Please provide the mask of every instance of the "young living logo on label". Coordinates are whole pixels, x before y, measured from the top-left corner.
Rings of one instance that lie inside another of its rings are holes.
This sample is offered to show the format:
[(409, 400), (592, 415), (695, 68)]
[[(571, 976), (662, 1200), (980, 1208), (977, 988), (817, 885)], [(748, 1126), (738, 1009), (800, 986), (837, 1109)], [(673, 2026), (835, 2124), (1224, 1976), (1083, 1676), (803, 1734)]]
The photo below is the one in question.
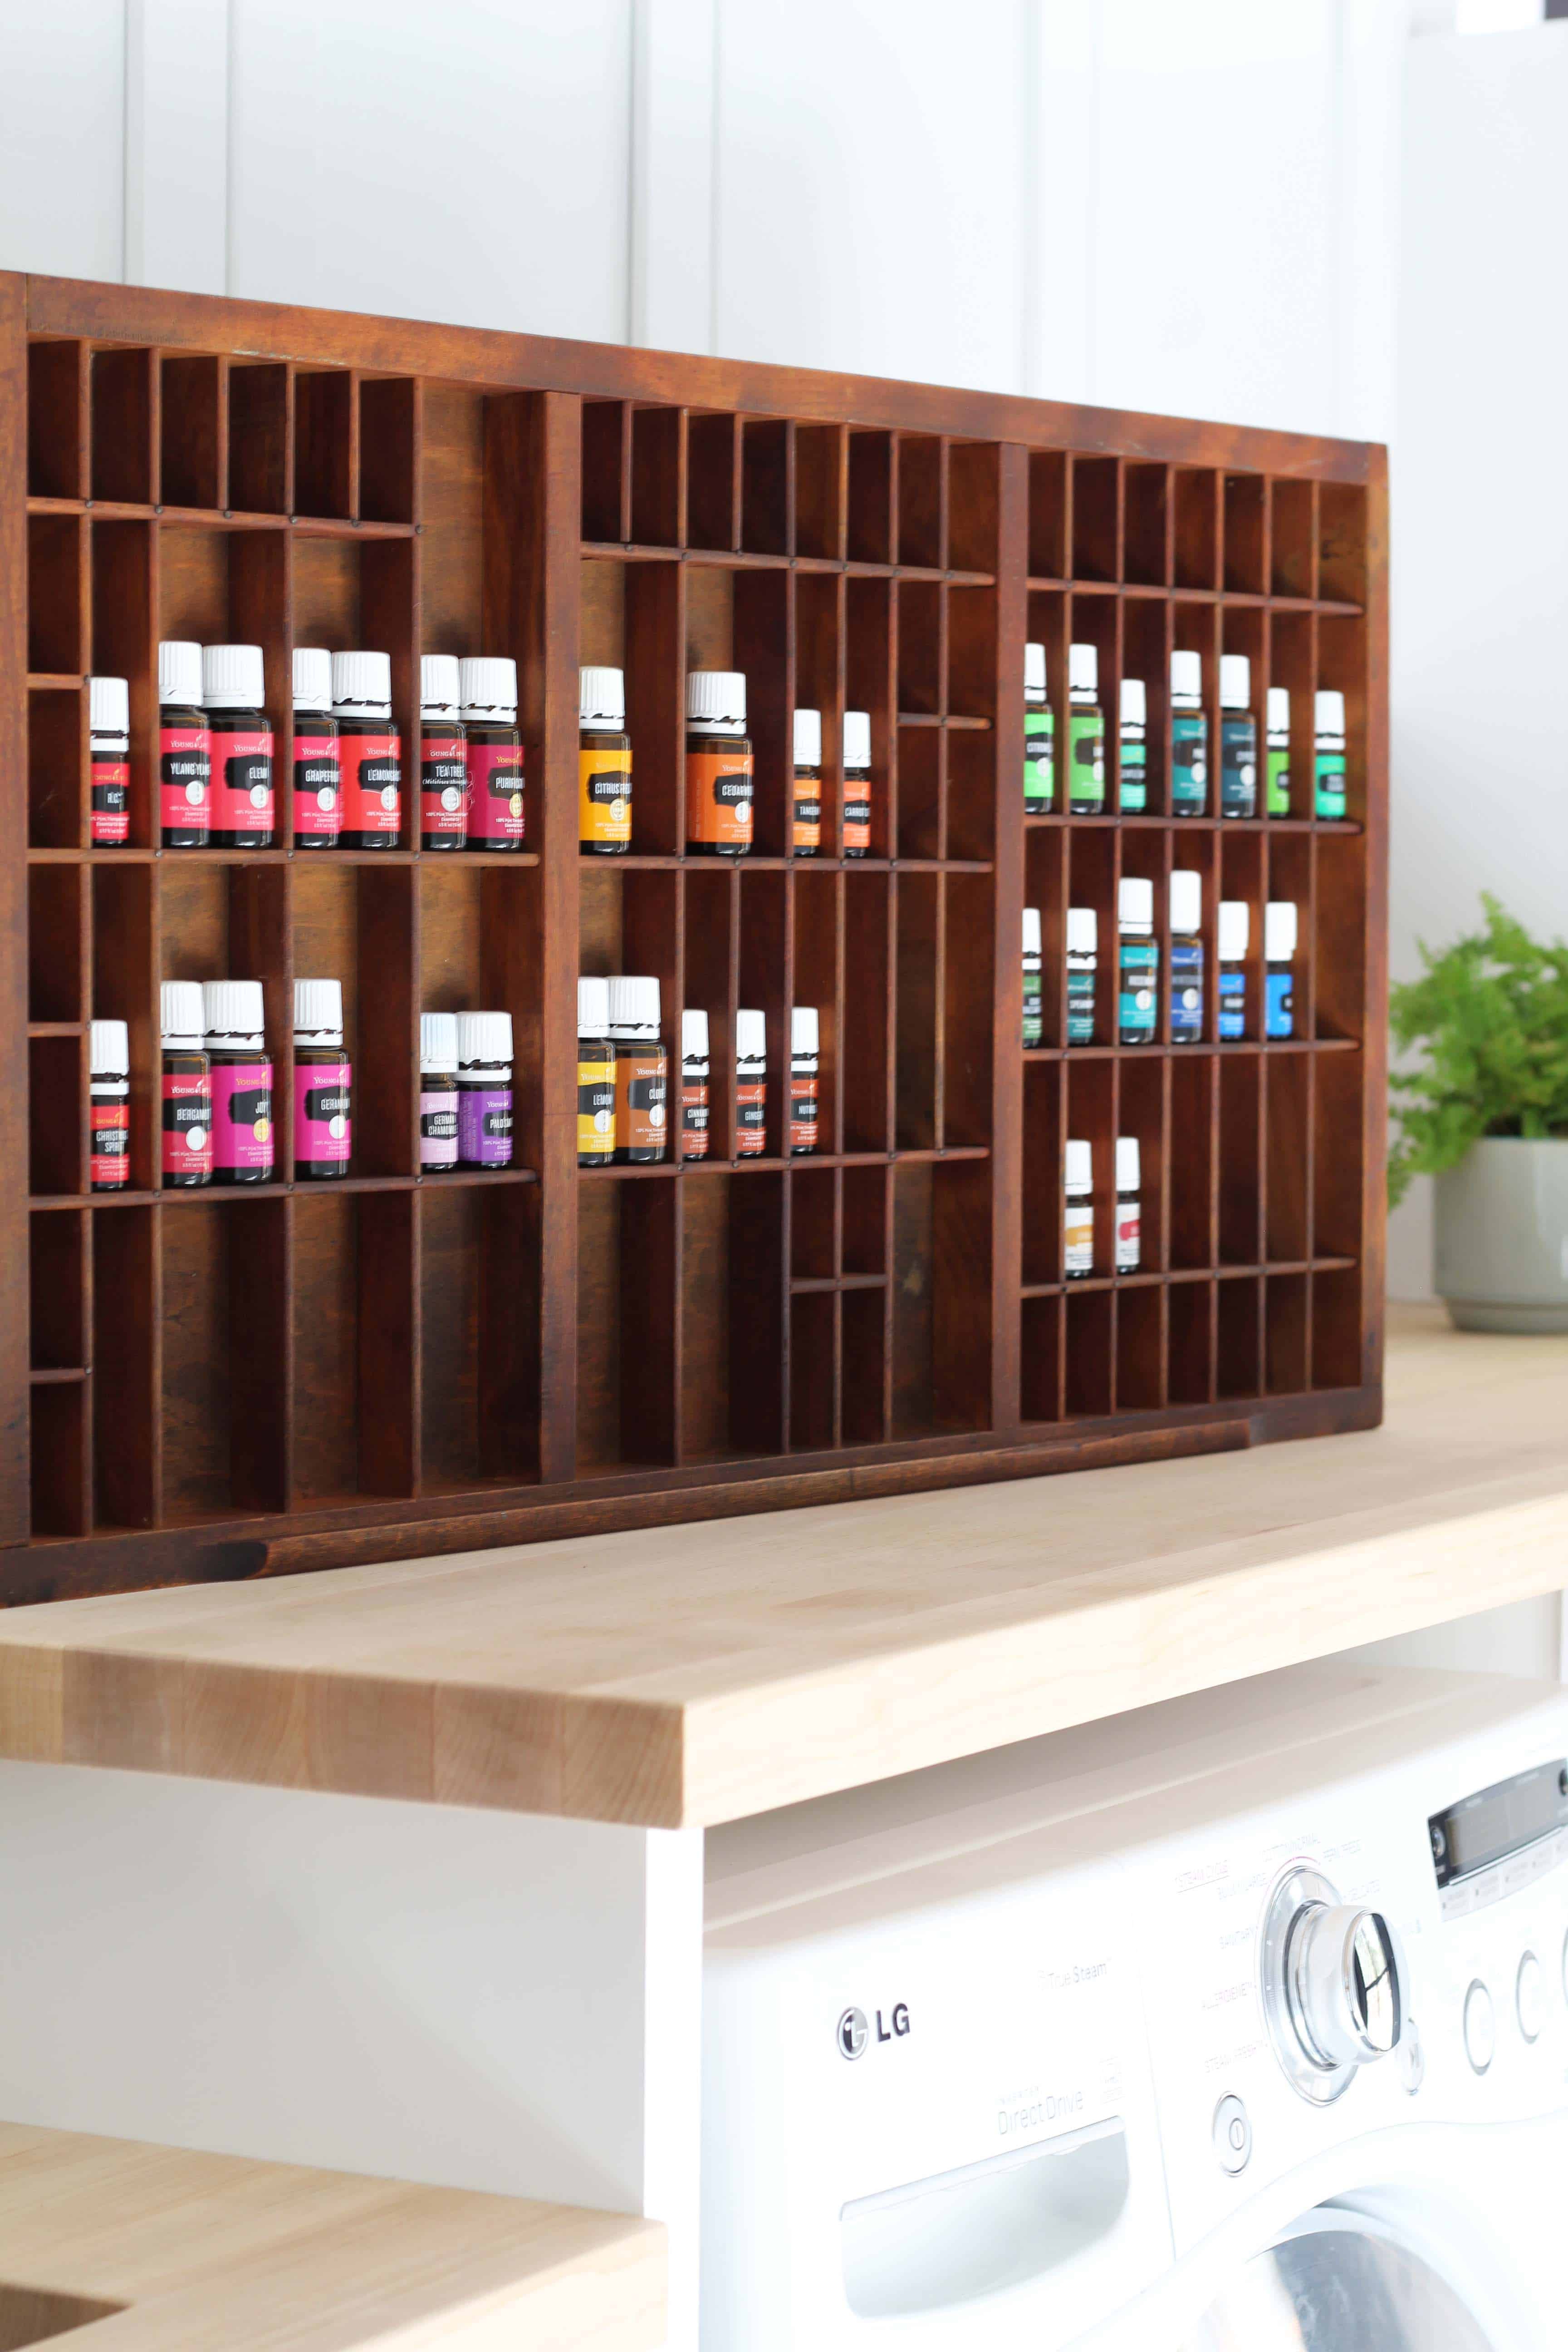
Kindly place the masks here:
[[(840, 2054), (847, 2060), (858, 2060), (865, 2053), (872, 2040), (872, 2028), (865, 2012), (852, 2006), (841, 2013), (836, 2028), (836, 2039)], [(911, 2030), (908, 2005), (900, 2000), (892, 2005), (885, 2022), (881, 2010), (875, 2011), (875, 2038), (879, 2043), (907, 2037)]]

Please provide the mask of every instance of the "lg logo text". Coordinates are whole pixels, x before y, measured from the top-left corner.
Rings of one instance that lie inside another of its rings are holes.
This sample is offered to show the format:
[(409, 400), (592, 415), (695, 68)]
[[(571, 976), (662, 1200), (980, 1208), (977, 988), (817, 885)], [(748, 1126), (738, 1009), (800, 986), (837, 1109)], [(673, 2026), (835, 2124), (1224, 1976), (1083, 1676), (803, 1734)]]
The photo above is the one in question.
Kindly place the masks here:
[[(864, 2054), (872, 2039), (872, 2028), (865, 2013), (857, 2008), (848, 2008), (841, 2014), (835, 2031), (839, 2053), (847, 2060), (857, 2060)], [(875, 2039), (880, 2043), (909, 2036), (911, 2020), (907, 2004), (900, 2000), (891, 2007), (886, 2021), (880, 2010), (875, 2011)]]

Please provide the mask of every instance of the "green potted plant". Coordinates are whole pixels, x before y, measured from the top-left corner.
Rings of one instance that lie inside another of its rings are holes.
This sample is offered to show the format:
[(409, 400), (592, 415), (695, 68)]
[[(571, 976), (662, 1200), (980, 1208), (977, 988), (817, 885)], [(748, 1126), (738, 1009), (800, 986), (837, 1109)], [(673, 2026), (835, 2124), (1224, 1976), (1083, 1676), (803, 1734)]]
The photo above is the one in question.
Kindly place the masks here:
[(1396, 1048), (1423, 1048), (1419, 1064), (1395, 1072), (1390, 1087), (1398, 1133), (1389, 1161), (1390, 1203), (1397, 1203), (1415, 1173), (1436, 1176), (1436, 1286), (1460, 1330), (1568, 1333), (1568, 942), (1539, 943), (1490, 897), (1484, 895), (1485, 928), (1435, 956), (1423, 946), (1424, 977), (1391, 990), (1391, 1028)]

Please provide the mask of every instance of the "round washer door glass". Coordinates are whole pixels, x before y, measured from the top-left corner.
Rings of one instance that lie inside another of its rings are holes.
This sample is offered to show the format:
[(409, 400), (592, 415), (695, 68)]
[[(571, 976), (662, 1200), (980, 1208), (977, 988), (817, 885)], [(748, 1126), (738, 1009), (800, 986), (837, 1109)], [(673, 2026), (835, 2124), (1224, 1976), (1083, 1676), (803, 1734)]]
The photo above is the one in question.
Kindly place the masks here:
[(1249, 2262), (1181, 2346), (1181, 2352), (1496, 2352), (1496, 2347), (1452, 2286), (1421, 2256), (1396, 2240), (1363, 2224), (1356, 2214), (1322, 2209), (1276, 2246)]

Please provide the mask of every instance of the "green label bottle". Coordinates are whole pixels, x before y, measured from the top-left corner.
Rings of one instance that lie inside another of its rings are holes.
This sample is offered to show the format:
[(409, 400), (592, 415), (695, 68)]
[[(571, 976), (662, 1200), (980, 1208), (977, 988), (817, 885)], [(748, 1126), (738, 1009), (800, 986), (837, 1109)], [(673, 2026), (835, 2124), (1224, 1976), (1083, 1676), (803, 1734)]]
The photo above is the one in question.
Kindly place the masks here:
[(1105, 724), (1098, 696), (1098, 654), (1094, 645), (1074, 644), (1069, 648), (1069, 702), (1067, 792), (1069, 814), (1100, 814), (1105, 806)]
[(1290, 809), (1289, 758), (1289, 692), (1284, 687), (1269, 687), (1267, 700), (1266, 772), (1266, 806), (1269, 816), (1288, 816)]
[(1024, 794), (1026, 816), (1048, 814), (1053, 809), (1055, 794), (1054, 754), (1055, 751), (1054, 714), (1047, 698), (1046, 649), (1043, 644), (1029, 643), (1025, 646), (1025, 742)]
[(1314, 785), (1316, 815), (1321, 820), (1337, 821), (1346, 817), (1346, 744), (1343, 693), (1334, 690), (1320, 690), (1315, 697), (1315, 728)]

